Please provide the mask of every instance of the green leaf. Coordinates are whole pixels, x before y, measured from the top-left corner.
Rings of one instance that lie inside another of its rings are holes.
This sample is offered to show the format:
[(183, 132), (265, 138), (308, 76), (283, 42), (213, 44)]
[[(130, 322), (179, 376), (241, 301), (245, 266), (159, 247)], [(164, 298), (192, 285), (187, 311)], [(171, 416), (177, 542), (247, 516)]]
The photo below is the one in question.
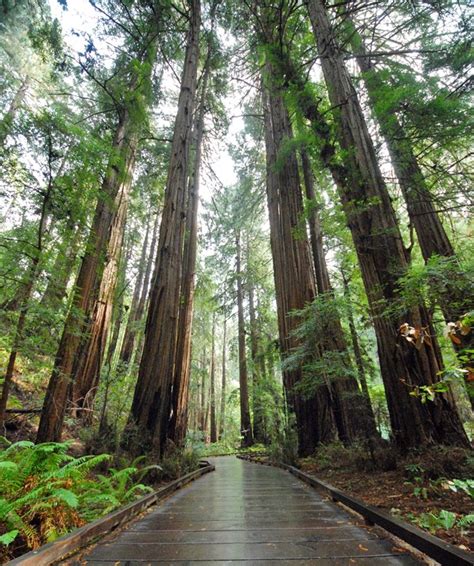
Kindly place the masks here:
[(444, 529), (448, 530), (452, 528), (454, 525), (456, 521), (456, 514), (452, 512), (445, 510), (441, 510), (438, 517)]
[(457, 526), (463, 528), (471, 525), (474, 524), (474, 514), (469, 514), (464, 516), (457, 522)]
[(15, 530), (10, 531), (0, 536), (0, 544), (7, 546), (13, 542), (19, 533), (19, 530), (15, 529)]
[(78, 505), (78, 501), (79, 502), (77, 497), (72, 491), (62, 488), (60, 488), (54, 492), (54, 495), (58, 498), (62, 500), (71, 507), (75, 509)]
[(9, 461), (0, 461), (0, 472), (3, 470), (16, 471), (18, 470), (18, 466), (16, 463)]

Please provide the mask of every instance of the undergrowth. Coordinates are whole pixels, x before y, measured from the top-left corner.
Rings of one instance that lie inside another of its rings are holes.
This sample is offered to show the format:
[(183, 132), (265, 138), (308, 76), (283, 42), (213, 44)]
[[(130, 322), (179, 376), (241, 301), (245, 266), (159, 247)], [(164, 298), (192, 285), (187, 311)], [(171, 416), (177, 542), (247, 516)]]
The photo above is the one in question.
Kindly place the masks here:
[(1, 436), (0, 458), (0, 557), (4, 558), (34, 549), (61, 536), (73, 529), (102, 516), (154, 489), (141, 483), (144, 474), (158, 466), (138, 467), (137, 461), (122, 469), (109, 468), (105, 474), (95, 473), (113, 458), (109, 454), (89, 455), (76, 458), (68, 454), (70, 442), (36, 444), (26, 441), (11, 444)]

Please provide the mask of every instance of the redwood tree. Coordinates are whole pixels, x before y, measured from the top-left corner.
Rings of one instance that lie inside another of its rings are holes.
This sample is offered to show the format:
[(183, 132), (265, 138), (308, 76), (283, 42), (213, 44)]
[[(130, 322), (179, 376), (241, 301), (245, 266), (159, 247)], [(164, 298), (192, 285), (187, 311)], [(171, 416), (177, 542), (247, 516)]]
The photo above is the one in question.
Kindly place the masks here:
[[(386, 309), (399, 303), (398, 278), (406, 272), (408, 260), (392, 205), (380, 169), (358, 98), (344, 63), (343, 54), (336, 41), (324, 3), (320, 0), (307, 0), (308, 11), (315, 36), (335, 121), (337, 139), (343, 153), (344, 168), (336, 171), (341, 198), (356, 250), (376, 332), (379, 356), (394, 437), (401, 448), (432, 443), (467, 444), (467, 439), (450, 393), (440, 395), (428, 403), (422, 403), (421, 399), (411, 394), (415, 386), (429, 386), (438, 381), (442, 363), (439, 348), (424, 307), (405, 308), (403, 312)], [(406, 324), (429, 337), (416, 346), (406, 340), (399, 331)]]
[(186, 191), (189, 168), (189, 156), (199, 57), (199, 39), (201, 19), (200, 0), (191, 0), (190, 5), (188, 34), (177, 114), (174, 128), (172, 145), (159, 239), (154, 279), (151, 291), (145, 334), (144, 347), (125, 440), (132, 449), (132, 429), (138, 429), (142, 446), (155, 449), (158, 454), (163, 453), (168, 435), (169, 420), (171, 413), (172, 386), (178, 329), (181, 283), (182, 251), (186, 210)]

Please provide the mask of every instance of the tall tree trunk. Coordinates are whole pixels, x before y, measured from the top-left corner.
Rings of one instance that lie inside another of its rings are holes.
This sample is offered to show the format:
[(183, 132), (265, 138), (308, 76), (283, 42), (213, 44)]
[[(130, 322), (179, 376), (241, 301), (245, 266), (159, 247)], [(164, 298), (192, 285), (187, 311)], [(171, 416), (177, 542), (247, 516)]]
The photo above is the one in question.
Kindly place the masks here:
[(79, 226), (75, 226), (72, 220), (70, 227), (70, 232), (69, 239), (65, 248), (61, 249), (58, 253), (55, 260), (47, 286), (41, 299), (41, 305), (46, 308), (53, 309), (59, 309), (67, 293), (67, 288), (71, 277), (81, 241), (82, 231)]
[[(473, 285), (459, 264), (452, 244), (438, 214), (431, 194), (409, 138), (402, 125), (394, 108), (381, 107), (381, 97), (387, 90), (384, 80), (374, 67), (366, 50), (363, 40), (350, 18), (347, 18), (346, 23), (351, 39), (352, 50), (358, 55), (357, 60), (369, 98), (371, 110), (378, 123), (389, 152), (394, 170), (407, 206), (410, 225), (414, 227), (423, 257), (426, 262), (435, 255), (443, 258), (451, 258), (457, 266), (456, 274), (443, 278), (439, 303), (446, 322), (455, 322), (472, 309)], [(474, 332), (461, 337), (461, 344), (455, 348), (465, 366), (472, 366), (474, 357), (467, 352), (474, 347)], [(472, 408), (474, 409), (474, 391), (471, 384), (466, 381)], [(435, 290), (440, 287), (437, 275), (431, 278)], [(471, 363), (466, 364), (465, 355), (471, 358)]]
[[(468, 441), (455, 407), (451, 394), (440, 394), (432, 401), (425, 403), (411, 393), (414, 387), (431, 385), (439, 380), (438, 373), (442, 368), (440, 351), (424, 307), (407, 309), (403, 314), (388, 314), (386, 307), (394, 305), (399, 299), (397, 281), (406, 272), (408, 261), (396, 219), (355, 90), (345, 67), (342, 54), (338, 47), (322, 0), (306, 0), (317, 44), (337, 128), (338, 140), (344, 153), (344, 168), (332, 166), (332, 171), (336, 173), (341, 197), (356, 250), (376, 332), (379, 356), (394, 437), (400, 448), (435, 443), (467, 445)], [(400, 329), (405, 322), (421, 332), (424, 328), (432, 335), (430, 340), (416, 347), (401, 336)]]
[(178, 320), (177, 340), (173, 381), (172, 412), (169, 428), (169, 436), (175, 444), (182, 445), (185, 439), (187, 428), (187, 421), (189, 386), (191, 364), (192, 332), (195, 279), (197, 249), (198, 214), (201, 164), (202, 158), (202, 144), (204, 132), (204, 120), (206, 112), (206, 101), (210, 68), (210, 44), (208, 54), (202, 76), (200, 103), (195, 125), (195, 151), (193, 172), (189, 180), (188, 189), (185, 234), (184, 246), (182, 260), (183, 265), (181, 295)]
[[(160, 211), (157, 210), (154, 224), (150, 248), (146, 264), (146, 268), (144, 276), (144, 280), (140, 298), (137, 308), (136, 317), (137, 324), (142, 321), (143, 321), (150, 289), (157, 251), (159, 223), (161, 215)], [(134, 339), (136, 343), (132, 353), (130, 363), (139, 363), (141, 359), (144, 337), (144, 333), (136, 330)]]
[(242, 446), (247, 447), (253, 445), (253, 438), (249, 405), (248, 378), (246, 352), (245, 327), (244, 316), (242, 275), (241, 266), (241, 248), (240, 231), (236, 235), (236, 268), (237, 290), (238, 322), (238, 338), (239, 360), (240, 407), (240, 429), (242, 440)]
[(366, 409), (366, 418), (370, 419), (370, 421), (374, 423), (376, 422), (370, 398), (364, 362), (361, 348), (356, 328), (351, 302), (349, 284), (347, 279), (343, 270), (341, 270), (344, 292), (344, 296), (348, 304), (347, 313), (348, 311), (348, 321), (353, 351), (358, 374), (358, 378), (362, 393)]
[(216, 324), (215, 320), (216, 316), (213, 312), (212, 331), (211, 354), (210, 381), (210, 442), (214, 443), (218, 441), (217, 434), (216, 409), (216, 399), (215, 380), (216, 366), (215, 343), (215, 328)]
[(114, 218), (111, 224), (109, 232), (105, 266), (101, 278), (98, 295), (95, 300), (91, 319), (87, 329), (87, 333), (79, 349), (73, 375), (72, 400), (75, 407), (86, 408), (89, 416), (98, 387), (101, 368), (106, 348), (106, 343), (112, 315), (120, 258), (122, 248), (128, 204), (136, 151), (136, 140), (132, 139), (130, 143), (130, 153), (125, 174), (126, 180), (122, 182), (114, 203)]
[(203, 440), (205, 440), (206, 430), (206, 378), (205, 380), (207, 368), (206, 361), (206, 349), (204, 348), (202, 353), (201, 360), (201, 369), (200, 396), (199, 419), (200, 429), (203, 433)]
[[(29, 303), (40, 272), (39, 267), (44, 245), (44, 239), (46, 234), (48, 217), (53, 186), (53, 180), (50, 169), (50, 175), (42, 203), (40, 216), (37, 229), (36, 242), (33, 248), (33, 253), (30, 264), (23, 287), (19, 290), (16, 302), (19, 311), (19, 315), (14, 333), (13, 339), (3, 383), (2, 392), (0, 399), (0, 427), (4, 427), (5, 416), (11, 385), (13, 378), (16, 360), (23, 342), (25, 325), (29, 308)], [(49, 142), (50, 164), (52, 152), (51, 138), (49, 138)]]
[(143, 290), (147, 265), (147, 258), (152, 217), (150, 212), (146, 222), (146, 229), (139, 261), (137, 276), (131, 303), (130, 305), (128, 318), (121, 349), (120, 355), (120, 359), (124, 364), (128, 364), (132, 357), (135, 339), (138, 309)]
[(249, 279), (248, 286), (249, 312), (250, 332), (250, 340), (252, 364), (252, 402), (253, 424), (253, 435), (256, 442), (264, 442), (264, 411), (261, 400), (262, 389), (262, 380), (264, 376), (262, 369), (261, 359), (262, 355), (259, 349), (259, 338), (260, 338), (256, 316), (255, 308), (254, 287), (253, 282)]
[[(277, 84), (273, 84), (274, 70), (267, 62), (263, 81), (263, 103), (265, 123), (265, 137), (267, 168), (267, 195), (270, 225), (270, 234), (274, 272), (279, 332), (280, 352), (284, 358), (299, 344), (293, 333), (302, 320), (298, 317), (289, 315), (296, 310), (300, 310), (313, 301), (316, 292), (307, 239), (295, 235), (300, 224), (303, 212), (302, 197), (296, 156), (293, 151), (287, 155), (284, 164), (277, 163), (278, 153), (285, 143), (293, 137), (288, 114)], [(289, 407), (295, 412), (300, 455), (311, 455), (319, 443), (332, 440), (335, 432), (331, 409), (330, 390), (323, 384), (314, 386), (314, 395), (310, 398), (305, 398), (295, 390), (295, 386), (302, 380), (302, 369), (284, 370), (283, 379)]]
[[(124, 110), (120, 112), (112, 147), (113, 160), (110, 161), (96, 208), (92, 227), (77, 279), (70, 311), (66, 319), (63, 332), (45, 398), (37, 436), (37, 442), (60, 441), (69, 391), (82, 335), (87, 329), (87, 323), (94, 306), (94, 300), (100, 284), (108, 246), (109, 234), (115, 218), (115, 211), (120, 209), (124, 194), (124, 186), (129, 184), (130, 165), (133, 161), (133, 155), (131, 151), (130, 126), (131, 119), (128, 111)], [(116, 166), (117, 155), (121, 156), (124, 164), (121, 168)]]
[(334, 295), (331, 285), (324, 251), (320, 217), (316, 207), (313, 172), (306, 151), (302, 150), (302, 165), (306, 195), (310, 203), (311, 208), (308, 221), (318, 292), (320, 299), (332, 303), (331, 316), (325, 329), (325, 338), (322, 345), (323, 352), (338, 352), (347, 367), (347, 371), (329, 380), (329, 385), (332, 395), (334, 416), (340, 439), (347, 445), (361, 437), (372, 437), (377, 436), (377, 431), (375, 419), (368, 397), (363, 397), (356, 380), (352, 375), (352, 363), (346, 354), (348, 349), (339, 313), (334, 302)]
[(27, 75), (22, 81), (13, 98), (7, 111), (0, 121), (0, 150), (2, 150), (6, 139), (10, 132), (14, 119), (24, 100), (28, 89), (30, 80)]
[(221, 374), (222, 372), (221, 391), (220, 417), (219, 421), (220, 423), (219, 430), (219, 437), (222, 438), (225, 434), (226, 405), (226, 354), (227, 342), (226, 344), (227, 336), (227, 321), (224, 311), (223, 332), (222, 359)]
[(140, 437), (144, 448), (153, 447), (159, 455), (163, 452), (168, 435), (168, 427), (171, 414), (171, 399), (179, 315), (183, 237), (183, 223), (186, 213), (186, 189), (189, 166), (189, 153), (199, 56), (200, 0), (192, 0), (190, 22), (177, 115), (175, 123), (171, 155), (165, 194), (165, 201), (161, 225), (156, 267), (151, 294), (145, 333), (145, 342), (130, 417), (130, 424), (138, 427)]
[(311, 247), (313, 258), (317, 288), (319, 294), (330, 291), (331, 287), (324, 250), (323, 241), (323, 235), (317, 206), (316, 196), (314, 188), (314, 178), (309, 157), (305, 148), (301, 152), (303, 177), (306, 196), (309, 202), (310, 209), (308, 215), (308, 222)]

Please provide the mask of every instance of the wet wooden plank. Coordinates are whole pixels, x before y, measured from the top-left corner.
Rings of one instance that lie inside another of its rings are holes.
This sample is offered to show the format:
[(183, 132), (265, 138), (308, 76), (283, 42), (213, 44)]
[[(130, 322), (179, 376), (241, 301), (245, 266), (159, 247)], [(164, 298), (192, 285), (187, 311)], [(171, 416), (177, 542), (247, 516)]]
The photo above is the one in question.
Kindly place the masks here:
[(286, 542), (306, 542), (352, 540), (364, 541), (378, 538), (364, 529), (352, 526), (343, 526), (345, 527), (304, 528), (264, 530), (192, 531), (166, 531), (160, 530), (128, 531), (123, 533), (120, 538), (120, 542), (144, 543), (225, 543), (223, 544), (253, 542), (267, 543)]
[(212, 560), (230, 561), (235, 560), (287, 560), (306, 559), (366, 557), (375, 556), (390, 556), (394, 555), (391, 545), (382, 543), (382, 541), (354, 541), (322, 542), (306, 542), (294, 543), (290, 542), (278, 543), (232, 543), (194, 544), (118, 543), (100, 546), (92, 554), (93, 559), (124, 561), (132, 560), (138, 557), (143, 561), (150, 561), (159, 557), (162, 561), (185, 560), (203, 561)]
[(285, 565), (312, 564), (337, 566), (341, 564), (394, 565), (411, 565), (417, 563), (412, 557), (395, 549), (392, 543), (377, 537), (367, 529), (355, 524), (353, 517), (282, 470), (254, 465), (229, 457), (213, 459), (217, 470), (183, 490), (147, 516), (133, 523), (111, 540), (105, 541), (95, 547), (77, 563), (98, 566), (102, 564), (130, 565), (137, 564), (246, 564)]
[[(196, 560), (184, 561), (179, 560), (173, 561), (161, 561), (155, 560), (151, 561), (131, 560), (125, 562), (107, 561), (97, 561), (77, 562), (72, 566), (81, 566), (89, 564), (91, 566), (163, 566), (163, 564), (171, 564), (174, 566), (203, 566), (203, 564), (211, 566), (237, 566), (235, 565), (250, 566), (258, 565), (265, 566), (315, 566), (315, 559), (277, 560), (242, 560), (223, 561), (219, 560), (194, 561)], [(317, 559), (317, 566), (414, 566), (420, 563), (407, 554), (396, 556), (388, 556), (384, 555), (360, 558), (355, 557), (339, 559)]]

